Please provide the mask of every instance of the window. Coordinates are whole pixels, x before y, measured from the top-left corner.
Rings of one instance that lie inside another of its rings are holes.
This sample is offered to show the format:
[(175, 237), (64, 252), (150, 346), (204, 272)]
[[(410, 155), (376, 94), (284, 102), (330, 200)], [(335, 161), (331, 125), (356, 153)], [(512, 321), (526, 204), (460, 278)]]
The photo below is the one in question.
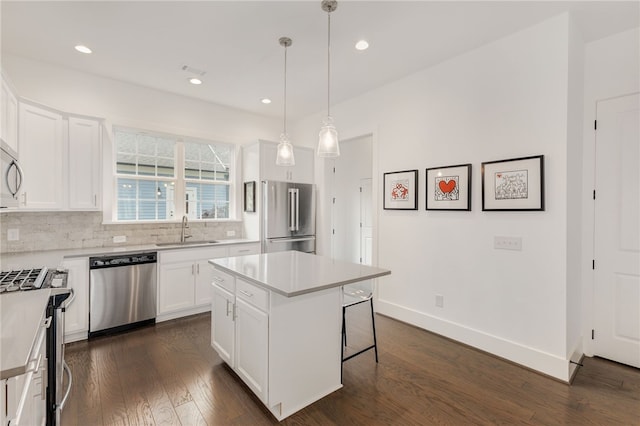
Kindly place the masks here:
[(116, 168), (116, 207), (114, 215), (117, 221), (142, 221), (169, 220), (186, 215), (191, 219), (225, 219), (231, 217), (232, 167), (235, 151), (233, 145), (221, 143), (182, 138), (177, 136), (157, 135), (142, 131), (120, 128), (114, 128)]
[(233, 152), (231, 145), (210, 143), (201, 143), (189, 141), (184, 142), (185, 162), (184, 172), (186, 185), (186, 214), (191, 218), (203, 219), (210, 218), (229, 218), (230, 190), (229, 186), (230, 178), (230, 162)]

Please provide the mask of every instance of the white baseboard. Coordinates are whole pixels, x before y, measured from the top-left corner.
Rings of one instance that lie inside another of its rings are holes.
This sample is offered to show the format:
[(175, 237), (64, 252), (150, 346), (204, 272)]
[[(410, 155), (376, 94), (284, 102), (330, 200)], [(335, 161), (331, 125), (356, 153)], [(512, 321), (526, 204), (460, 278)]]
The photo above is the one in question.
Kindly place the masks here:
[(211, 311), (211, 304), (201, 306), (187, 309), (169, 313), (157, 315), (156, 319), (156, 323), (188, 316)]
[(83, 340), (87, 340), (88, 336), (88, 330), (84, 330), (86, 331), (82, 331), (70, 333), (65, 333), (64, 340), (65, 344), (69, 343)]
[(449, 321), (414, 310), (380, 299), (375, 302), (377, 312), (435, 333), (484, 351), (565, 382), (569, 383), (570, 377), (570, 365), (569, 360), (511, 341)]

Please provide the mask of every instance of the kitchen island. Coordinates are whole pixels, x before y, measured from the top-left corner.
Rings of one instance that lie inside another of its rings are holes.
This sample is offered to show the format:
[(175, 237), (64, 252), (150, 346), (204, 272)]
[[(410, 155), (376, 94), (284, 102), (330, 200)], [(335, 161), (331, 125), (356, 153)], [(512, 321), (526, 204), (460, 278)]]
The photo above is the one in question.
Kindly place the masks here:
[(294, 251), (281, 252), (214, 259), (209, 261), (215, 269), (213, 277), (212, 346), (224, 360), (262, 401), (277, 419), (281, 420), (342, 387), (341, 374), (342, 286), (391, 274), (388, 270), (340, 261), (325, 257)]

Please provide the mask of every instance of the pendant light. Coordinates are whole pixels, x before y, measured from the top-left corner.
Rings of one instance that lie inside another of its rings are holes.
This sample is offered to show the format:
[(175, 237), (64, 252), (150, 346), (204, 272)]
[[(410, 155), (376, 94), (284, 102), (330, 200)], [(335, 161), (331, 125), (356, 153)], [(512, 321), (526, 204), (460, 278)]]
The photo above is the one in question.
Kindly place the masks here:
[(323, 121), (323, 124), (320, 130), (317, 149), (317, 155), (320, 157), (338, 157), (340, 154), (338, 135), (330, 113), (330, 28), (330, 19), (331, 13), (337, 9), (337, 0), (323, 0), (321, 4), (322, 10), (327, 12), (328, 20), (328, 33), (327, 56), (327, 115)]
[(276, 165), (281, 166), (291, 166), (295, 165), (295, 161), (293, 147), (289, 140), (286, 125), (286, 80), (287, 58), (287, 48), (292, 45), (292, 40), (287, 37), (281, 37), (279, 40), (279, 44), (284, 47), (285, 54), (284, 55), (284, 113), (283, 132), (280, 136), (280, 141), (277, 147)]

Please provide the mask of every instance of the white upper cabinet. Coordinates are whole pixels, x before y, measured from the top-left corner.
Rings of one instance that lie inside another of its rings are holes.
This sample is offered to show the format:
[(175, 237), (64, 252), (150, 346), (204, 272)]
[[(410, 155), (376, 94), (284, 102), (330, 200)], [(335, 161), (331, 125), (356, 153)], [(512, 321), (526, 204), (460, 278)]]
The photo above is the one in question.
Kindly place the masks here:
[(20, 208), (51, 210), (61, 210), (64, 205), (63, 192), (64, 188), (63, 159), (64, 148), (63, 131), (63, 119), (62, 115), (52, 110), (21, 102), (20, 106), (19, 139), (19, 154), (24, 172), (24, 184), (20, 202)]
[(278, 166), (275, 164), (277, 152), (277, 144), (265, 141), (259, 141), (259, 164), (245, 164), (244, 167), (260, 167), (260, 180), (265, 180), (288, 181), (300, 183), (314, 183), (314, 151), (309, 148), (294, 146), (295, 165), (290, 167)]
[(18, 152), (18, 102), (16, 97), (5, 78), (3, 74), (2, 79), (0, 97), (0, 111), (1, 116), (0, 131), (0, 139), (7, 144), (10, 149), (16, 153)]
[(19, 155), (25, 176), (19, 207), (26, 210), (99, 210), (101, 203), (101, 120), (68, 116), (64, 113), (32, 103), (19, 101)]
[(70, 117), (69, 122), (68, 178), (69, 198), (69, 209), (78, 210), (95, 210), (100, 208), (101, 164), (100, 158), (101, 148), (101, 126), (98, 121), (86, 119)]

